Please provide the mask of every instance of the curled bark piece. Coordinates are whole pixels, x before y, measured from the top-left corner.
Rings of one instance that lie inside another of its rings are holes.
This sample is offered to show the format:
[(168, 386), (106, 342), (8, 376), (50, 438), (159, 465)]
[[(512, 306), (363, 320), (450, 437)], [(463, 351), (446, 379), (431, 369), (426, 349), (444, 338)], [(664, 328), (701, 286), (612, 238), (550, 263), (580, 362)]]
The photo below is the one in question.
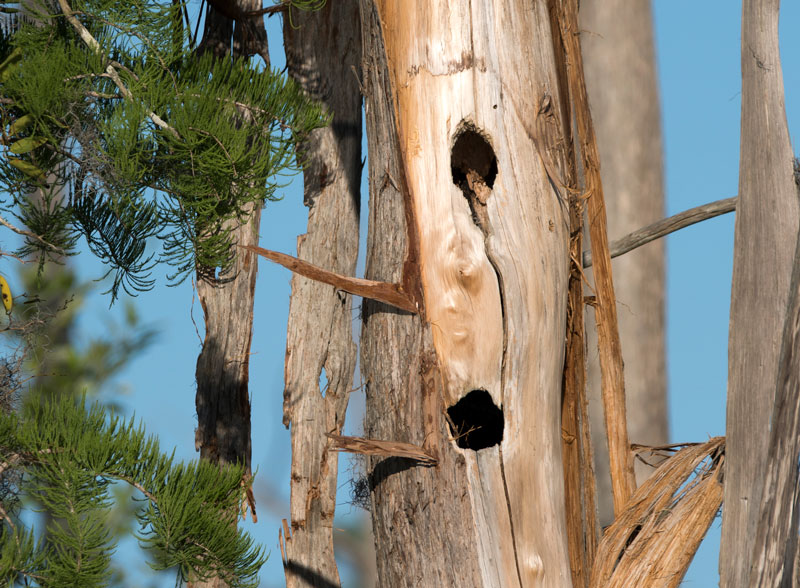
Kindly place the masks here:
[(717, 437), (705, 443), (689, 445), (668, 458), (634, 494), (625, 508), (606, 532), (600, 544), (592, 573), (590, 586), (600, 588), (634, 586), (651, 588), (656, 587), (678, 587), (698, 547), (722, 503), (722, 486), (720, 481), (724, 462), (725, 438)]

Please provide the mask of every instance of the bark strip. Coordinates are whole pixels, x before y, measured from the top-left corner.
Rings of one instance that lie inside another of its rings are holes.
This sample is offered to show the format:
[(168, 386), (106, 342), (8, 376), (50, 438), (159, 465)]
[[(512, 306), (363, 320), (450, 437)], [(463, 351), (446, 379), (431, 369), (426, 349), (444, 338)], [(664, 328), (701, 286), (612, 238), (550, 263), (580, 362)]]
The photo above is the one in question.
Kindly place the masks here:
[(569, 188), (570, 265), (566, 326), (566, 338), (561, 411), (561, 433), (567, 530), (572, 583), (575, 588), (588, 588), (589, 577), (596, 552), (599, 535), (595, 473), (587, 391), (586, 352), (586, 338), (583, 295), (583, 274), (579, 261), (582, 249), (584, 226), (584, 203), (578, 188), (577, 159), (572, 133), (571, 108), (569, 101), (567, 63), (564, 45), (558, 20), (558, 1), (550, 0), (548, 4), (553, 35), (554, 54), (558, 70), (561, 99), (558, 106), (563, 120), (568, 150), (565, 181)]
[(358, 437), (328, 434), (328, 436), (333, 441), (333, 450), (376, 456), (389, 457), (399, 457), (416, 460), (427, 465), (436, 465), (436, 459), (427, 453), (424, 448), (413, 444), (403, 442), (368, 439)]
[(723, 474), (725, 439), (718, 436), (705, 443), (686, 446), (664, 461), (659, 467), (637, 490), (624, 510), (606, 531), (600, 544), (591, 579), (591, 588), (678, 588), (704, 536), (719, 510), (722, 500), (721, 478)]
[(580, 50), (576, 0), (566, 0), (562, 5), (561, 26), (567, 57), (570, 90), (578, 131), (586, 183), (588, 221), (595, 266), (594, 270), (597, 301), (596, 313), (603, 402), (609, 448), (609, 456), (615, 514), (621, 512), (636, 487), (627, 428), (623, 364), (616, 309), (616, 302), (611, 271), (611, 261), (606, 230), (607, 224), (597, 144), (591, 118), (583, 73), (582, 55)]

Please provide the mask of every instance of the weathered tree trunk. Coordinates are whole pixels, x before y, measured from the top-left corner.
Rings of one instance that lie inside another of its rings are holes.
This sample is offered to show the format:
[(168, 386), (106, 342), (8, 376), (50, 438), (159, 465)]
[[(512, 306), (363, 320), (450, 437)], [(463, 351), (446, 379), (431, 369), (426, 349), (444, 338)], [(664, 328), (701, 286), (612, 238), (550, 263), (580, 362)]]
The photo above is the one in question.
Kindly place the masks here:
[[(582, 0), (580, 7), (581, 37), (587, 85), (598, 141), (607, 210), (609, 240), (616, 239), (664, 217), (663, 171), (658, 90), (650, 2)], [(615, 292), (619, 303), (619, 324), (625, 367), (627, 417), (630, 440), (635, 443), (658, 445), (668, 443), (664, 325), (665, 276), (663, 239), (650, 244), (615, 260), (613, 266)], [(587, 311), (588, 381), (601, 526), (609, 525), (614, 517), (607, 447), (600, 396), (600, 368), (597, 358), (594, 313), (591, 308)], [(638, 463), (636, 473), (639, 484), (653, 469)]]
[(793, 156), (785, 116), (783, 83), (778, 44), (779, 0), (744, 0), (742, 14), (742, 102), (739, 195), (736, 218), (730, 325), (725, 486), (720, 561), (721, 587), (738, 587), (748, 585), (764, 482), (771, 417), (773, 413), (781, 340), (787, 309), (791, 271), (800, 214), (797, 191), (793, 176)]
[(752, 562), (749, 586), (770, 587), (778, 586), (787, 587), (796, 586), (795, 568), (798, 545), (798, 526), (800, 487), (798, 483), (798, 461), (800, 457), (800, 240), (798, 240), (795, 252), (790, 290), (790, 300), (783, 333), (770, 440), (764, 488)]
[[(249, 474), (251, 463), (251, 426), (248, 381), (257, 259), (254, 253), (237, 251), (235, 263), (227, 275), (212, 276), (203, 271), (198, 272), (196, 286), (205, 319), (205, 337), (196, 368), (196, 407), (198, 418), (195, 445), (202, 458), (218, 463), (244, 463)], [(217, 11), (215, 3), (210, 5), (206, 16), (204, 37), (197, 52), (210, 51), (222, 58), (230, 52), (230, 41), (233, 34), (233, 54), (238, 55), (260, 55), (268, 61), (267, 40), (262, 16), (247, 22), (232, 19)], [(248, 221), (239, 225), (233, 232), (234, 242), (240, 245), (258, 245), (261, 205), (253, 205), (248, 212)], [(239, 0), (233, 5), (238, 14), (262, 8), (260, 0)], [(193, 583), (194, 588), (226, 586), (220, 579)]]
[[(285, 369), (284, 424), (291, 427), (292, 456), (291, 477), (291, 534), (284, 537), (284, 564), (288, 588), (307, 586), (332, 587), (340, 584), (333, 548), (332, 528), (336, 503), (338, 454), (331, 450), (327, 433), (341, 434), (353, 378), (357, 349), (352, 337), (352, 296), (331, 286), (295, 274), (292, 280)], [(289, 75), (301, 84), (311, 97), (322, 102), (333, 115), (331, 126), (313, 131), (305, 144), (308, 166), (304, 174), (304, 202), (309, 209), (308, 232), (298, 238), (298, 257), (340, 274), (354, 276), (358, 251), (361, 159), (361, 95), (357, 76), (361, 57), (361, 36), (358, 4), (347, 2), (329, 2), (318, 12), (298, 11), (284, 21), (284, 37)], [(318, 387), (323, 368), (327, 381), (325, 389)]]
[(560, 402), (565, 333), (569, 245), (567, 197), (563, 192), (565, 135), (558, 107), (561, 91), (556, 77), (549, 17), (545, 2), (410, 2), (362, 0), (366, 109), (369, 146), (370, 208), (367, 278), (400, 283), (420, 305), (416, 316), (366, 300), (361, 365), (367, 388), (366, 435), (372, 438), (417, 443), (439, 458), (433, 468), (402, 458), (371, 459), (370, 472), (379, 582), (385, 586), (570, 586), (560, 442)]

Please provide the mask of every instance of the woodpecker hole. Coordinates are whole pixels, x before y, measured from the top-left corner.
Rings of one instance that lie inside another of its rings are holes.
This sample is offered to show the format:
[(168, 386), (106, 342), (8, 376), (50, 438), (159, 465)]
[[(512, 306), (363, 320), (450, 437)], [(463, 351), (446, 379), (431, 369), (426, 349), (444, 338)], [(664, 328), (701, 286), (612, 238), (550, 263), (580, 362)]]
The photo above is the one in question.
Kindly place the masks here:
[(488, 230), (488, 217), (486, 211), (486, 203), (491, 194), (498, 171), (496, 155), (487, 139), (473, 124), (464, 122), (456, 133), (455, 141), (451, 150), (451, 171), (454, 184), (461, 190), (469, 204), (474, 223), (486, 234)]
[(476, 451), (499, 444), (503, 439), (504, 421), (502, 410), (495, 405), (489, 393), (485, 390), (473, 390), (463, 397), (454, 405), (447, 409), (450, 420), (451, 432), (458, 446), (463, 449), (471, 449)]
[(475, 126), (469, 123), (463, 123), (461, 129), (457, 131), (455, 141), (451, 151), (451, 168), (454, 185), (461, 187), (466, 182), (468, 170), (474, 170), (490, 190), (492, 188), (498, 172), (497, 159), (493, 150), (488, 141)]

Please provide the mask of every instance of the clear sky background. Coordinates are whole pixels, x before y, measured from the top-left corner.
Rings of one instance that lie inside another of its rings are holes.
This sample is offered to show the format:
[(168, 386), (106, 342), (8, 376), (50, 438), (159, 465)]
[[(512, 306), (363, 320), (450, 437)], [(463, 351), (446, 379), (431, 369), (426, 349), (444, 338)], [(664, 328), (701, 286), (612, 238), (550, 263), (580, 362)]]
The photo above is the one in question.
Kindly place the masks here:
[[(653, 0), (662, 109), (668, 214), (737, 194), (740, 104), (740, 1)], [(732, 213), (684, 230), (667, 238), (668, 271), (667, 322), (671, 441), (676, 442), (701, 441), (725, 433), (725, 400), (727, 380), (727, 345), (734, 220)], [(261, 572), (262, 587), (285, 585), (277, 542), (280, 519), (289, 517), (289, 433), (281, 423), (284, 359), (290, 272), (262, 260), (259, 268), (251, 365), (253, 437), (253, 466), (259, 468), (255, 486), (259, 509), (259, 523), (244, 525), (272, 554)], [(162, 274), (156, 288), (133, 299), (142, 320), (159, 331), (157, 341), (120, 376), (129, 392), (119, 401), (160, 438), (164, 448), (176, 447), (179, 458), (194, 459), (194, 429), (196, 425), (194, 369), (201, 343), (195, 324), (202, 335), (203, 316), (190, 282), (168, 289)], [(261, 246), (295, 255), (297, 236), (305, 232), (307, 212), (303, 204), (300, 178), (284, 190), (284, 200), (266, 206), (261, 223)], [(795, 145), (800, 132), (797, 119), (800, 97), (800, 4), (782, 2), (781, 49), (790, 134)], [(712, 586), (718, 583), (717, 565), (720, 519), (715, 521), (684, 582), (688, 586)], [(85, 343), (108, 330), (109, 300), (98, 286), (81, 320), (79, 339)], [(350, 461), (344, 458), (341, 467), (336, 526), (354, 525), (363, 520), (366, 513), (349, 504)], [(267, 20), (271, 54), (275, 67), (284, 66), (279, 16)], [(363, 414), (363, 393), (352, 395), (346, 432), (360, 434)], [(87, 254), (74, 259), (81, 278), (92, 279), (102, 275), (102, 267)], [(148, 571), (133, 561), (131, 546), (122, 546), (120, 555), (131, 560), (131, 578)], [(117, 304), (109, 314), (120, 318), (124, 304)], [(344, 586), (353, 580), (344, 566)], [(143, 574), (137, 586), (150, 584)]]

